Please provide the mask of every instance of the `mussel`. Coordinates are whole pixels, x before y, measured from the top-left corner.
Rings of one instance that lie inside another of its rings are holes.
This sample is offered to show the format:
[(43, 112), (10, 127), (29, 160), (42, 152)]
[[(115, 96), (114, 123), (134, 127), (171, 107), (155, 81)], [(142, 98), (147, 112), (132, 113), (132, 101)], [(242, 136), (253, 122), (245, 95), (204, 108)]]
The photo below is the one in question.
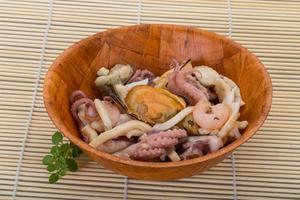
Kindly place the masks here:
[(136, 118), (152, 125), (156, 123), (162, 123), (173, 117), (177, 113), (181, 110), (186, 107), (185, 101), (181, 98), (175, 95), (164, 89), (151, 87), (151, 86), (144, 85), (142, 86), (136, 86), (129, 91), (125, 99), (125, 102), (129, 113), (137, 117)]

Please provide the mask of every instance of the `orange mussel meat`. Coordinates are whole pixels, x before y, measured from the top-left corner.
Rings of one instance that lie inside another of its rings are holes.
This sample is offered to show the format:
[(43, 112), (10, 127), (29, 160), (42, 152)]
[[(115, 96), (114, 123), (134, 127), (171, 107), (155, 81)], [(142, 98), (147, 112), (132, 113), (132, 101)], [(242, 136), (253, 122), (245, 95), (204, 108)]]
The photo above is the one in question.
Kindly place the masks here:
[(162, 123), (166, 121), (175, 115), (181, 110), (186, 107), (185, 101), (181, 98), (175, 95), (164, 89), (151, 87), (151, 86), (144, 85), (142, 86), (137, 86), (131, 89), (127, 95), (125, 100), (129, 113), (135, 115), (139, 119), (149, 124)]

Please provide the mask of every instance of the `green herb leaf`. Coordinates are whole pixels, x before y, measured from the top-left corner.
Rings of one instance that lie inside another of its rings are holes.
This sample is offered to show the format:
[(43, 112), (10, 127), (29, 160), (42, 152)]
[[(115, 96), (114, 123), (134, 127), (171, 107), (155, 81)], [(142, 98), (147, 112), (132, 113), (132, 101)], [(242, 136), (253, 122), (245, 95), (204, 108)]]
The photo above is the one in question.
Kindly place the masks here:
[(67, 162), (68, 168), (69, 170), (73, 172), (77, 171), (78, 170), (78, 166), (75, 160), (73, 159), (67, 159), (66, 164)]
[(51, 151), (51, 153), (54, 157), (58, 157), (60, 154), (60, 148), (56, 146), (53, 146), (51, 149), (50, 153)]
[(63, 170), (67, 171), (68, 169), (68, 165), (66, 163), (62, 165), (61, 170)]
[(60, 148), (61, 154), (64, 155), (67, 153), (70, 148), (70, 145), (67, 143), (63, 144), (60, 146)]
[(47, 155), (45, 156), (44, 156), (43, 160), (43, 164), (46, 165), (48, 165), (52, 162), (53, 158), (51, 155)]
[(79, 149), (75, 148), (71, 150), (71, 153), (74, 158), (78, 156), (79, 154), (78, 150)]
[(65, 164), (66, 162), (66, 161), (65, 157), (60, 157), (59, 160), (60, 164)]
[(71, 153), (72, 151), (72, 156), (75, 157), (76, 157), (82, 153), (83, 152), (79, 149), (81, 148), (78, 148), (75, 144), (71, 143), (70, 145), (72, 150)]
[(57, 145), (63, 141), (63, 135), (59, 132), (57, 130), (57, 133), (56, 131), (52, 137), (52, 143), (56, 145)]
[(63, 137), (61, 133), (59, 132), (55, 132), (52, 137), (52, 142), (55, 146), (52, 146), (50, 151), (51, 155), (48, 155), (44, 156), (43, 161), (43, 165), (47, 165), (47, 169), (50, 173), (49, 179), (49, 183), (54, 183), (58, 181), (61, 177), (65, 176), (68, 170), (73, 172), (78, 170), (78, 166), (76, 162), (73, 158), (77, 157), (81, 152), (81, 151), (77, 146), (72, 143), (63, 143)]
[(50, 184), (57, 182), (59, 178), (59, 174), (58, 173), (54, 173), (50, 175), (49, 178), (49, 183), (52, 183)]
[(65, 176), (66, 174), (66, 170), (61, 170), (60, 172), (60, 176)]
[(47, 167), (47, 170), (50, 172), (52, 172), (56, 170), (55, 166), (53, 164), (49, 164)]
[(56, 170), (59, 170), (61, 168), (61, 164), (58, 160), (54, 165)]

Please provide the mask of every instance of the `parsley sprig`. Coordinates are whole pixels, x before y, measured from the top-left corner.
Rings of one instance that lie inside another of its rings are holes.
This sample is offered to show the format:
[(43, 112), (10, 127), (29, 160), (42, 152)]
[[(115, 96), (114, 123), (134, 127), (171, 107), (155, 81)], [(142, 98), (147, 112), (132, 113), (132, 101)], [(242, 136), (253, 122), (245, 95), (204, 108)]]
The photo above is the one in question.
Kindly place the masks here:
[(58, 131), (53, 134), (52, 139), (52, 143), (55, 145), (51, 147), (50, 154), (44, 156), (43, 160), (43, 164), (48, 166), (47, 167), (47, 171), (48, 170), (50, 174), (49, 179), (49, 183), (54, 183), (58, 181), (61, 177), (65, 176), (67, 171), (70, 170), (68, 171), (74, 172), (78, 170), (78, 166), (74, 158), (78, 156), (81, 152), (81, 151), (77, 146), (70, 142), (71, 143), (63, 143), (63, 135), (59, 132)]

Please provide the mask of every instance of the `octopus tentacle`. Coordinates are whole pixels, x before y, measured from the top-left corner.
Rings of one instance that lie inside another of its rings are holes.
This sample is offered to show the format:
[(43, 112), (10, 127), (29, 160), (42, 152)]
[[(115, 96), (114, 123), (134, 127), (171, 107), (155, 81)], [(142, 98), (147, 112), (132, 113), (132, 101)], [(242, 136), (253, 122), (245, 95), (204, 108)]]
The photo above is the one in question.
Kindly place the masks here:
[[(86, 97), (84, 97), (85, 95), (82, 91), (78, 90), (72, 93), (74, 96), (69, 99), (72, 101), (74, 101), (71, 107), (71, 112), (73, 117), (76, 121), (79, 127), (81, 128), (88, 123), (94, 124), (97, 128), (95, 129), (99, 131), (103, 125), (102, 120), (99, 115), (96, 108), (95, 103), (90, 99)], [(110, 97), (106, 96), (104, 101), (103, 102), (105, 107), (109, 113), (109, 116), (112, 122), (112, 126), (116, 125), (118, 121), (120, 116), (120, 112), (116, 106), (110, 101)], [(81, 119), (79, 115), (79, 114), (80, 108), (83, 112)], [(83, 118), (85, 122), (82, 121)], [(79, 99), (77, 98), (80, 97)]]
[(195, 71), (194, 69), (183, 70), (179, 70), (181, 69), (177, 65), (173, 72), (169, 77), (167, 88), (173, 93), (178, 95), (181, 96), (187, 97), (187, 99), (191, 105), (195, 105), (198, 101), (203, 100), (208, 100), (208, 96), (207, 89), (199, 84), (196, 84), (194, 79), (193, 78)]
[(139, 142), (135, 144), (130, 146), (126, 149), (121, 152), (116, 153), (118, 156), (126, 158), (130, 158), (138, 160), (143, 160), (145, 161), (160, 157), (161, 156), (165, 154), (166, 154), (168, 148), (170, 148), (176, 145), (177, 144), (179, 139), (187, 136), (187, 134), (185, 130), (181, 129), (174, 129), (172, 130), (164, 131), (156, 133), (152, 133), (148, 135), (141, 137), (140, 141)]
[(91, 121), (94, 121), (99, 119), (99, 114), (97, 112), (94, 102), (90, 102), (90, 101), (86, 103), (85, 106), (86, 106), (85, 113), (86, 118)]
[(208, 141), (204, 141), (200, 140), (201, 141), (189, 142), (183, 144), (183, 149), (185, 149), (185, 150), (180, 156), (181, 159), (185, 160), (187, 159), (201, 156), (208, 152), (209, 145)]
[(139, 69), (137, 69), (130, 79), (129, 79), (127, 83), (135, 82), (136, 78), (138, 78), (140, 76), (141, 72), (141, 70)]
[[(71, 112), (73, 117), (78, 123), (78, 124), (82, 125), (82, 123), (78, 116), (78, 110), (80, 106), (84, 104), (86, 106), (85, 110), (85, 114), (89, 116), (87, 117), (91, 117), (94, 118), (95, 116), (91, 110), (92, 109), (94, 108), (94, 103), (91, 99), (87, 98), (82, 98), (78, 100), (77, 100), (72, 104), (71, 108)], [(89, 112), (88, 110), (87, 112), (88, 108), (90, 108)]]
[(179, 63), (176, 59), (172, 59), (172, 61), (169, 66), (170, 66), (171, 70), (173, 67), (175, 69), (181, 66), (180, 65)]
[(104, 96), (103, 99), (103, 101), (107, 101), (113, 104), (114, 102), (113, 98), (110, 96)]
[(181, 159), (185, 160), (188, 159), (201, 156), (206, 154), (210, 152), (214, 152), (223, 147), (223, 143), (221, 139), (219, 137), (215, 136), (197, 136), (195, 137), (189, 137), (187, 140), (182, 146), (184, 150), (184, 152), (180, 155)]
[(146, 79), (148, 79), (149, 83), (149, 84), (153, 84), (153, 79), (154, 81), (155, 76), (151, 71), (144, 69), (137, 69), (136, 71), (127, 83), (130, 83), (140, 81)]
[(129, 138), (122, 136), (115, 139), (110, 140), (98, 146), (97, 149), (107, 153), (112, 153), (120, 151), (135, 143), (135, 138)]
[(82, 91), (81, 90), (77, 90), (73, 92), (72, 93), (70, 96), (70, 103), (72, 104), (76, 101), (82, 98), (87, 98), (86, 94)]

